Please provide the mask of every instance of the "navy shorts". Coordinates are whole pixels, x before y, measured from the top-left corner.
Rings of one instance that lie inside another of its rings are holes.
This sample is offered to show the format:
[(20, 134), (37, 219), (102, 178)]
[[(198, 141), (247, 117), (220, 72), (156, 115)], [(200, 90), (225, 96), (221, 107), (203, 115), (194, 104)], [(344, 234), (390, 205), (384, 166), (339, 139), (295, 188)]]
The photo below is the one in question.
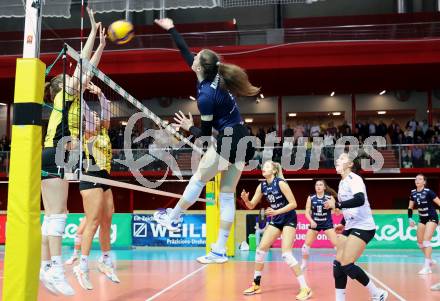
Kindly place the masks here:
[(436, 224), (439, 224), (439, 220), (438, 215), (432, 215), (425, 217), (419, 216), (419, 223), (426, 225), (428, 222), (432, 222)]
[(310, 230), (317, 231), (317, 232), (324, 231), (331, 229), (333, 229), (333, 224), (325, 223), (321, 224), (317, 223), (317, 227), (315, 228), (311, 228), (309, 227)]
[[(42, 151), (42, 174), (41, 178), (42, 180), (54, 178), (59, 178), (63, 179), (64, 177), (64, 168), (56, 164), (55, 155), (56, 157), (56, 148), (54, 147), (45, 147)], [(63, 155), (66, 156), (66, 154)]]
[(273, 216), (269, 224), (277, 228), (282, 231), (282, 230), (285, 226), (289, 226), (295, 228), (297, 227), (297, 216), (295, 211), (291, 211), (279, 215)]
[[(248, 163), (253, 157), (255, 152), (255, 148), (250, 141), (248, 142), (243, 150), (240, 149), (239, 151), (243, 151), (245, 153), (237, 153), (238, 146), (241, 139), (245, 137), (250, 136), (249, 131), (243, 124), (238, 124), (232, 127), (233, 131), (231, 138), (231, 142), (230, 151), (223, 154), (221, 150), (223, 141), (222, 138), (225, 137), (224, 131), (220, 131), (219, 135), (216, 137), (217, 145), (216, 152), (221, 156), (232, 164), (244, 160), (245, 163)], [(225, 146), (225, 150), (228, 150), (227, 146)]]

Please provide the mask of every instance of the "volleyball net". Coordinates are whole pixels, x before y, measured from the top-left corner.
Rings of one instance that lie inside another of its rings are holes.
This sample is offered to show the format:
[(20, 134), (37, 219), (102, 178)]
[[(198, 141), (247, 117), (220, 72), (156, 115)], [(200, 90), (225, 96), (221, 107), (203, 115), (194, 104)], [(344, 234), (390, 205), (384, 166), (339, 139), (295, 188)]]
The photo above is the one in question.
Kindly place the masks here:
[[(98, 184), (124, 188), (179, 199), (181, 191), (163, 191), (160, 187), (164, 181), (179, 180), (183, 181), (183, 175), (192, 175), (203, 153), (201, 146), (194, 144), (192, 140), (184, 136), (175, 128), (171, 126), (171, 118), (162, 119), (149, 109), (146, 104), (138, 100), (86, 59), (82, 58), (73, 48), (65, 44), (65, 57), (54, 63), (59, 71), (63, 65), (63, 86), (69, 91), (66, 82), (76, 76), (82, 92), (72, 91), (81, 96), (78, 102), (79, 110), (71, 109), (75, 104), (70, 101), (68, 92), (63, 97), (63, 104), (60, 108), (55, 102), (46, 104), (46, 117), (54, 110), (58, 110), (69, 116), (69, 124), (62, 124), (64, 139), (57, 144), (58, 165), (63, 167), (66, 178), (90, 183), (94, 186)], [(69, 150), (67, 155), (65, 151), (66, 145)], [(79, 68), (80, 72), (74, 72), (75, 68)], [(48, 172), (43, 170), (43, 175)]]

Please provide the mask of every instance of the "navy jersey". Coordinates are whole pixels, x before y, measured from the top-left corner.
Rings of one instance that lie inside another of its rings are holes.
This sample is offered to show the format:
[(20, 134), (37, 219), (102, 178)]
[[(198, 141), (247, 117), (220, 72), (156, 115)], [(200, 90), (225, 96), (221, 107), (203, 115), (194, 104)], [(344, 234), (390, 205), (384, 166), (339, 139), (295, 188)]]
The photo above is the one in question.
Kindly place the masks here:
[(412, 190), (410, 196), (410, 200), (416, 203), (418, 211), (420, 217), (436, 217), (437, 215), (433, 200), (437, 197), (435, 193), (430, 189), (425, 187), (422, 191), (418, 191), (415, 189)]
[(265, 181), (261, 183), (261, 190), (263, 194), (268, 201), (270, 205), (271, 208), (275, 210), (279, 209), (288, 205), (288, 201), (284, 195), (283, 194), (279, 186), (279, 182), (284, 180), (280, 178), (275, 177), (273, 181), (270, 184)]
[(333, 223), (331, 213), (331, 209), (325, 209), (324, 207), (324, 203), (329, 200), (331, 199), (331, 195), (327, 194), (324, 194), (321, 198), (316, 195), (318, 194), (312, 194), (311, 196), (310, 194), (311, 204), (311, 213), (312, 219), (319, 225), (317, 226), (324, 225), (333, 225)]
[(212, 124), (213, 128), (220, 132), (227, 127), (232, 127), (243, 122), (234, 96), (226, 90), (220, 88), (219, 81), (220, 83), (219, 75), (217, 75), (213, 81), (204, 80), (198, 84), (197, 103), (201, 115), (213, 115), (213, 119)]

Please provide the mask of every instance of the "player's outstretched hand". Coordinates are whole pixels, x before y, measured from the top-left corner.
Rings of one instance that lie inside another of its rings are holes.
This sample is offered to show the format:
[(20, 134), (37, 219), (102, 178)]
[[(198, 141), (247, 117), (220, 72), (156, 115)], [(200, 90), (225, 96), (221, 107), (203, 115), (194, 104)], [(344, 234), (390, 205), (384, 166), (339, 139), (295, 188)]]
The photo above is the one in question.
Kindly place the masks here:
[(156, 19), (154, 20), (155, 24), (156, 24), (162, 28), (167, 31), (174, 27), (174, 24), (172, 19), (168, 18), (164, 18), (162, 19)]

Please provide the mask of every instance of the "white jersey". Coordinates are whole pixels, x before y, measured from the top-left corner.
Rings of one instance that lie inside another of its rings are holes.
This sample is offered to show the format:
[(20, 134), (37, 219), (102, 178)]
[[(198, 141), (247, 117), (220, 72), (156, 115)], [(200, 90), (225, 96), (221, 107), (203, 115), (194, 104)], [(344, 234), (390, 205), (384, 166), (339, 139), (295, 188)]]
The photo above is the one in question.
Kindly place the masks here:
[(365, 202), (362, 206), (353, 208), (346, 208), (342, 209), (343, 216), (346, 222), (345, 229), (350, 229), (354, 228), (364, 230), (372, 230), (376, 229), (376, 225), (372, 216), (372, 212), (369, 204), (365, 185), (361, 177), (355, 173), (351, 172), (346, 178), (340, 181), (338, 189), (338, 200), (342, 203), (353, 198), (355, 194), (360, 192), (364, 194), (365, 198)]

